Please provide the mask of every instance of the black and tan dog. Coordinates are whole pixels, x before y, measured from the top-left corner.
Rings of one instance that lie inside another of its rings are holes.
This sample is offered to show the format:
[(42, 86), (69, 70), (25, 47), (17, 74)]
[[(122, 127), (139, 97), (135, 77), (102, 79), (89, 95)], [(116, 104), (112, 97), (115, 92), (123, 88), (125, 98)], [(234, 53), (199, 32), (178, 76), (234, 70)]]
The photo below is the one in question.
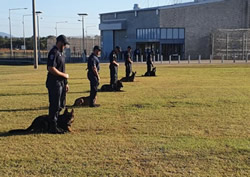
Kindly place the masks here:
[(153, 67), (151, 71), (150, 72), (146, 72), (143, 76), (156, 76), (156, 67)]
[(127, 77), (123, 77), (123, 78), (119, 80), (122, 82), (134, 82), (135, 77), (136, 73), (136, 71), (134, 72), (132, 72), (131, 77), (130, 75), (127, 79)]
[(116, 83), (114, 88), (112, 88), (112, 86), (108, 84), (103, 85), (100, 90), (100, 91), (104, 92), (107, 91), (105, 92), (117, 91), (121, 91), (121, 89), (123, 86), (122, 82), (121, 82), (119, 79)]
[[(44, 116), (40, 116), (34, 119), (31, 125), (26, 129), (20, 129), (10, 130), (9, 133), (12, 134), (19, 134), (38, 133), (49, 133), (50, 125), (50, 120), (48, 115), (42, 115)], [(67, 107), (62, 115), (59, 115), (57, 122), (57, 126), (63, 130), (65, 132), (70, 132), (72, 131), (71, 126), (74, 120), (74, 112), (73, 108), (71, 112), (68, 112), (68, 111)]]
[(74, 107), (85, 106), (89, 106), (90, 104), (90, 96), (86, 96), (88, 97), (81, 97), (76, 99), (73, 105)]

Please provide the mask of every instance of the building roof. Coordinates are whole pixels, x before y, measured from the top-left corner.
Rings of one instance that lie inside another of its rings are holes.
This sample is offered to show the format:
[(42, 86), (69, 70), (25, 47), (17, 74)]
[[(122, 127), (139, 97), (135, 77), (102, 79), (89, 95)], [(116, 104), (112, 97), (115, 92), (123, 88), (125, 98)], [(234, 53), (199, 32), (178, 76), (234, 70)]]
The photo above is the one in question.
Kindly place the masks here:
[(157, 10), (169, 9), (182, 7), (186, 7), (196, 5), (201, 5), (211, 3), (222, 2), (225, 0), (196, 0), (192, 2), (181, 3), (170, 5), (161, 6), (146, 8), (139, 9), (133, 10), (135, 9), (123, 11), (113, 12), (103, 13), (99, 15), (103, 15), (117, 13), (125, 13), (137, 11), (139, 12), (142, 11), (148, 11), (155, 10), (159, 9)]

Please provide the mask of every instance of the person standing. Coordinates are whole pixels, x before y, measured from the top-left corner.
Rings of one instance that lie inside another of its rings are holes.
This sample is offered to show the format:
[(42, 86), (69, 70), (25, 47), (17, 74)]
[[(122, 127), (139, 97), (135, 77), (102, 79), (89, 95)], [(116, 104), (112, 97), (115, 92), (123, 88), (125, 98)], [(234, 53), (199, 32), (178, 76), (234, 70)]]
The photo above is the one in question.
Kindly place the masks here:
[(89, 106), (92, 107), (97, 107), (101, 106), (99, 104), (95, 104), (97, 95), (98, 87), (100, 79), (99, 72), (100, 69), (98, 56), (100, 55), (101, 50), (98, 45), (93, 48), (93, 52), (88, 59), (88, 73), (87, 75), (90, 82), (90, 99)]
[(119, 46), (116, 46), (114, 50), (113, 49), (109, 56), (110, 64), (109, 66), (110, 70), (110, 84), (113, 89), (115, 89), (117, 81), (118, 81), (118, 69), (119, 63), (117, 62), (118, 54), (120, 53), (121, 49)]
[(63, 54), (64, 49), (67, 44), (69, 45), (69, 43), (64, 35), (61, 35), (56, 38), (56, 44), (50, 51), (48, 55), (47, 66), (48, 73), (47, 75), (46, 86), (48, 90), (49, 102), (49, 113), (50, 123), (49, 132), (52, 133), (64, 133), (61, 129), (57, 127), (57, 121), (60, 111), (65, 107), (66, 103), (66, 92), (68, 92), (69, 88), (67, 80), (69, 77), (69, 75), (65, 73), (65, 58)]
[(132, 65), (133, 61), (132, 60), (131, 47), (129, 46), (128, 45), (127, 50), (124, 55), (125, 57), (125, 65), (126, 79), (128, 80), (130, 75), (132, 71)]
[(150, 73), (152, 69), (153, 66), (154, 68), (152, 61), (152, 53), (149, 48), (148, 50), (147, 48), (147, 58), (146, 56), (147, 62), (146, 61), (147, 66), (147, 70), (146, 75), (150, 75)]

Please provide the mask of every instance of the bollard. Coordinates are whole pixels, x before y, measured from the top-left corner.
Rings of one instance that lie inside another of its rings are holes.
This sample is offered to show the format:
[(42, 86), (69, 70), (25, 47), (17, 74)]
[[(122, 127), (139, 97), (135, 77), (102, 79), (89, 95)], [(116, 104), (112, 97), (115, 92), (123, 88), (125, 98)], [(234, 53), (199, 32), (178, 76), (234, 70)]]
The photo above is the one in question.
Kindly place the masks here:
[(210, 65), (212, 62), (213, 55), (210, 55)]
[(143, 64), (143, 55), (141, 55), (141, 61)]
[(224, 63), (224, 55), (222, 55), (222, 58), (221, 63)]
[(188, 64), (190, 64), (191, 58), (190, 54), (189, 56), (188, 54)]
[(138, 63), (139, 56), (137, 54), (136, 57), (136, 62)]
[(156, 56), (154, 54), (153, 58), (153, 62), (154, 64), (156, 60)]
[(169, 64), (171, 64), (171, 55), (169, 55)]
[(157, 61), (160, 61), (160, 54), (157, 54)]
[(236, 55), (234, 55), (234, 59), (233, 61), (235, 64), (236, 60)]
[(163, 63), (163, 55), (161, 55), (161, 63)]
[(201, 55), (199, 55), (199, 59), (198, 62), (200, 65), (201, 61)]
[(180, 64), (180, 55), (178, 55), (178, 64)]
[(249, 55), (248, 52), (246, 58), (246, 63), (248, 63), (248, 59)]

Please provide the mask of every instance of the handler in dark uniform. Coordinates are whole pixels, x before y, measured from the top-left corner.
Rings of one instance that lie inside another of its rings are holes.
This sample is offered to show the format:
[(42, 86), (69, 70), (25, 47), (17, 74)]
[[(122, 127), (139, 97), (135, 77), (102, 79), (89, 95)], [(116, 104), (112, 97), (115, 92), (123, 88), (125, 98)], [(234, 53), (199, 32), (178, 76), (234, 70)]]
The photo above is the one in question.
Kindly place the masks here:
[(115, 88), (116, 84), (116, 83), (118, 80), (118, 69), (119, 63), (118, 65), (117, 60), (118, 56), (117, 56), (120, 52), (121, 50), (119, 46), (116, 46), (114, 50), (113, 49), (109, 56), (110, 62), (110, 67), (109, 65), (110, 71), (110, 84), (113, 89)]
[(48, 55), (47, 67), (48, 73), (47, 75), (46, 86), (48, 90), (49, 100), (49, 110), (50, 126), (49, 131), (52, 133), (63, 133), (63, 131), (57, 127), (57, 121), (60, 111), (64, 108), (66, 101), (66, 93), (69, 89), (68, 85), (67, 80), (69, 77), (69, 75), (65, 73), (65, 57), (63, 56), (63, 52), (66, 45), (67, 44), (69, 44), (65, 36), (61, 35), (56, 38), (56, 44), (50, 51)]
[(130, 75), (132, 71), (132, 65), (133, 61), (132, 60), (131, 47), (129, 46), (128, 45), (127, 50), (124, 55), (125, 59), (125, 67), (126, 77), (128, 81)]
[(150, 75), (150, 73), (152, 69), (153, 65), (152, 60), (152, 53), (149, 48), (148, 50), (147, 48), (147, 58), (146, 56), (147, 62), (146, 61), (147, 67), (147, 73), (145, 74)]
[(88, 59), (88, 78), (90, 82), (90, 101), (89, 106), (92, 107), (97, 107), (101, 105), (95, 104), (98, 88), (100, 78), (99, 73), (100, 68), (99, 64), (99, 60), (98, 57), (100, 54), (101, 48), (100, 50), (99, 46), (95, 46), (93, 49), (93, 52)]

